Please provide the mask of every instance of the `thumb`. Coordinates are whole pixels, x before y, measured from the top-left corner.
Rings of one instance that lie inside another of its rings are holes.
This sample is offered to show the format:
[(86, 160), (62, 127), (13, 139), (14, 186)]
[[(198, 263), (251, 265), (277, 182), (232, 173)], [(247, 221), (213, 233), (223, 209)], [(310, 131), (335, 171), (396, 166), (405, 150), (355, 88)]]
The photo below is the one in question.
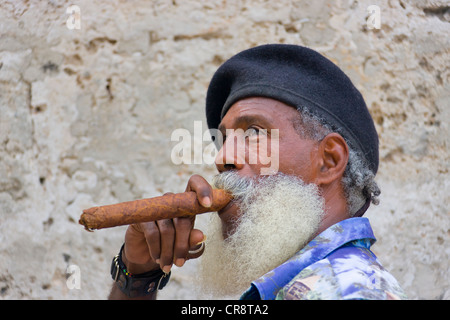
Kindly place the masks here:
[(189, 241), (190, 247), (187, 259), (194, 259), (199, 257), (203, 254), (204, 250), (204, 243), (206, 240), (206, 236), (202, 231), (197, 229), (193, 229), (191, 232)]

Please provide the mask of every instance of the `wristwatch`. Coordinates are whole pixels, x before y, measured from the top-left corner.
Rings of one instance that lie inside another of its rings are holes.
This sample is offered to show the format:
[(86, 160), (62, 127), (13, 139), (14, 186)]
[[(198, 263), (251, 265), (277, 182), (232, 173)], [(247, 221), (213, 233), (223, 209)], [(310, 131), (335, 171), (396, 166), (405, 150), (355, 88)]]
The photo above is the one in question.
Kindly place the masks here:
[(111, 276), (120, 290), (130, 298), (145, 296), (163, 288), (168, 282), (170, 278), (171, 272), (166, 274), (160, 269), (139, 274), (132, 274), (127, 271), (126, 267), (121, 258), (124, 246), (122, 244), (119, 254), (114, 257), (111, 264)]

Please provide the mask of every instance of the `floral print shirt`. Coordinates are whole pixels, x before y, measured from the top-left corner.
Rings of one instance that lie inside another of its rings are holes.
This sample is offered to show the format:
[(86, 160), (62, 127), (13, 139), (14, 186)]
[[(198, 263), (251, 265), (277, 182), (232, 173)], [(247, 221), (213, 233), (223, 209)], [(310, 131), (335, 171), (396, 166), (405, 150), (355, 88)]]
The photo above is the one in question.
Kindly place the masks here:
[(376, 241), (368, 219), (364, 217), (357, 217), (344, 220), (330, 227), (321, 233), (291, 258), (279, 266), (253, 282), (248, 290), (242, 295), (240, 299), (260, 299), (264, 300), (281, 299), (285, 300), (350, 299), (375, 299), (379, 300), (392, 299), (406, 299), (406, 295), (399, 285), (397, 281), (381, 264), (376, 257), (370, 250), (371, 245)]

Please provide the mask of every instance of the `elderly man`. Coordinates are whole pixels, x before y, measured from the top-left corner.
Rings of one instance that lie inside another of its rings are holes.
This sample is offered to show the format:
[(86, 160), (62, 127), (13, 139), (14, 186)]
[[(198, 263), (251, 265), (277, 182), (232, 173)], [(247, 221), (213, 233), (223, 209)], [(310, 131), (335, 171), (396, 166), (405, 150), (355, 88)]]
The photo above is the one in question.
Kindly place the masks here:
[[(186, 190), (196, 192), (200, 205), (211, 207), (212, 187), (227, 189), (235, 199), (211, 219), (209, 232), (194, 229), (194, 218), (180, 218), (129, 226), (125, 236), (125, 244), (113, 261), (111, 273), (116, 281), (110, 295), (110, 299), (155, 299), (157, 293), (168, 281), (172, 264), (182, 268), (186, 260), (201, 257), (199, 283), (202, 290), (225, 295), (241, 294), (241, 299), (397, 299), (406, 297), (394, 277), (385, 270), (370, 249), (375, 240), (368, 218), (361, 217), (372, 202), (377, 205), (380, 192), (374, 178), (378, 168), (378, 137), (371, 117), (361, 95), (348, 78), (337, 66), (313, 50), (296, 45), (264, 45), (241, 52), (224, 63), (212, 78), (206, 98), (206, 115), (209, 128), (220, 130), (223, 141), (216, 141), (220, 149), (216, 157), (217, 175), (212, 186), (201, 176), (195, 175), (190, 178)], [(271, 159), (277, 159), (277, 168), (263, 174), (268, 165), (260, 151), (268, 147)]]

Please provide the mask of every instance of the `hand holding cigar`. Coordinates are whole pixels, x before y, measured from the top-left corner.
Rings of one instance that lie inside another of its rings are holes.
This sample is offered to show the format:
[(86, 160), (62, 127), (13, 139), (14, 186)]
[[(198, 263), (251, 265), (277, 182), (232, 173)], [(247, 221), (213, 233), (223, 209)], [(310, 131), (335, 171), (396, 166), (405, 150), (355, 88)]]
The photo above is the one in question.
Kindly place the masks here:
[(86, 230), (91, 231), (95, 229), (99, 229), (139, 223), (173, 218), (190, 216), (208, 212), (215, 212), (225, 207), (232, 199), (230, 194), (223, 190), (219, 189), (215, 189), (212, 193), (212, 205), (209, 207), (204, 207), (199, 203), (195, 192), (191, 191), (174, 194), (167, 194), (162, 196), (151, 198), (124, 202), (116, 204), (94, 207), (84, 210), (80, 218), (79, 223), (84, 226)]

